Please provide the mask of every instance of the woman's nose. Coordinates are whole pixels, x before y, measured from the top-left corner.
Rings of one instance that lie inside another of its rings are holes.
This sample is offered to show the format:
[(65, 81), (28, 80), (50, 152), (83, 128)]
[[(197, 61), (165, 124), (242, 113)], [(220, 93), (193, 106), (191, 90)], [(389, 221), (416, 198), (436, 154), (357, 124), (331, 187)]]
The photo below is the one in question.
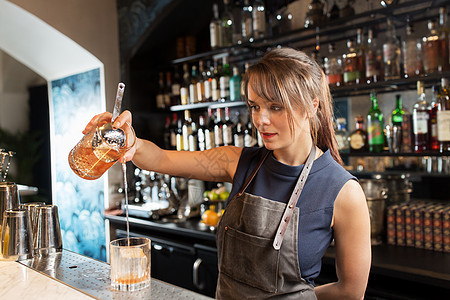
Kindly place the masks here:
[(270, 113), (265, 109), (261, 109), (259, 115), (259, 122), (262, 124), (266, 125), (270, 123)]

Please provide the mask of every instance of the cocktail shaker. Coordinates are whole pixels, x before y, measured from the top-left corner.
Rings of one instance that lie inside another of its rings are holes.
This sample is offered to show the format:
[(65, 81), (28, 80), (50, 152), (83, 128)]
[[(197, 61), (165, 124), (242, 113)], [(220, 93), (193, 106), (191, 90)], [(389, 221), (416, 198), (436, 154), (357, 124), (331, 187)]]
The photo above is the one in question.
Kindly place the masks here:
[(33, 254), (33, 249), (31, 227), (30, 217), (27, 211), (19, 209), (13, 209), (9, 210), (5, 210), (2, 226), (1, 243), (1, 258), (5, 260), (19, 260), (32, 258)]
[(46, 255), (62, 251), (62, 242), (60, 226), (58, 214), (58, 210), (56, 205), (44, 205), (36, 207), (37, 214), (37, 218), (35, 222), (33, 237), (34, 253), (36, 255)]

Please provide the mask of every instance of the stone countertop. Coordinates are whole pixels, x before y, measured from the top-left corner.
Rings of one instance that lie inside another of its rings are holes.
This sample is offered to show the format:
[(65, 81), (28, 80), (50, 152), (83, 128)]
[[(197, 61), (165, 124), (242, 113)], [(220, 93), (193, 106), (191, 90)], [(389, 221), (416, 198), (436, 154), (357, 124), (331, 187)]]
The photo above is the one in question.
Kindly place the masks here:
[(212, 299), (205, 296), (152, 278), (150, 287), (136, 292), (116, 291), (111, 289), (110, 282), (110, 268), (109, 264), (66, 250), (44, 258), (34, 258), (18, 262), (10, 261), (0, 261), (0, 299), (63, 299), (67, 300), (74, 299), (143, 299)]

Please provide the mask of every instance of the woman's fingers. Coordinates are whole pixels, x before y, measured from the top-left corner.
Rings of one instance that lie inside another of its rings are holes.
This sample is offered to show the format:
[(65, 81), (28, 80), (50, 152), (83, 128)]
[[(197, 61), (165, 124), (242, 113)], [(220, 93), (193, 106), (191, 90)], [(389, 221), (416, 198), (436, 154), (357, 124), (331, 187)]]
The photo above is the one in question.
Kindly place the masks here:
[(96, 126), (96, 125), (100, 119), (109, 118), (111, 118), (112, 114), (109, 112), (105, 112), (98, 114), (93, 117), (92, 118), (86, 126), (85, 129), (81, 132), (84, 134), (88, 133), (91, 129), (92, 127)]
[(132, 115), (130, 111), (126, 110), (125, 110), (118, 116), (114, 122), (113, 126), (117, 128), (121, 127), (124, 124), (128, 122), (130, 124), (132, 124)]

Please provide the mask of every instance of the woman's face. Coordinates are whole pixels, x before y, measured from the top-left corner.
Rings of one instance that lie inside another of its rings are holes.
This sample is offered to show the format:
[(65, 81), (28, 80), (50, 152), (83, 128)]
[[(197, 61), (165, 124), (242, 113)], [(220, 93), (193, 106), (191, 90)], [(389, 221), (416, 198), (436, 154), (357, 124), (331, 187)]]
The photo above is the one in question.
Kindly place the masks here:
[(291, 133), (288, 120), (287, 109), (278, 102), (271, 102), (258, 96), (248, 84), (248, 101), (253, 122), (260, 134), (267, 149), (276, 151), (281, 154), (293, 154), (299, 151), (299, 147), (310, 147), (309, 144), (306, 144), (304, 139), (310, 136), (309, 122), (304, 112), (297, 110), (293, 110), (294, 131)]

